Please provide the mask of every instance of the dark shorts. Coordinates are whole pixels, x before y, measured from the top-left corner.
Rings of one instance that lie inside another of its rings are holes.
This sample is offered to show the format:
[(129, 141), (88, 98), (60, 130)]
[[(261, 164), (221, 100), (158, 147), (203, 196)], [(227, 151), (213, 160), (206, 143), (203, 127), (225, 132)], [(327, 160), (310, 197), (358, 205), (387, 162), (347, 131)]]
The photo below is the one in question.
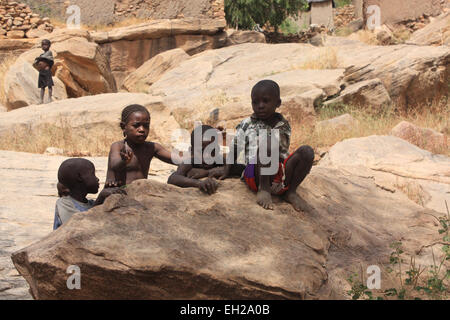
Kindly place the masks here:
[(54, 85), (54, 83), (52, 79), (52, 75), (51, 70), (42, 70), (39, 72), (38, 87), (38, 88), (53, 87)]

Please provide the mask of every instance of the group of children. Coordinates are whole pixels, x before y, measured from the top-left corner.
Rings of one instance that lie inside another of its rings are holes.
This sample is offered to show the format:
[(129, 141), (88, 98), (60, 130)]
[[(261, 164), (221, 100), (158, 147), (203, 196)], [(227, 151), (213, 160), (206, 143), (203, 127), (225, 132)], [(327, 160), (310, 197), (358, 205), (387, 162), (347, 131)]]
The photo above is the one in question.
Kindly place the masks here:
[[(276, 110), (281, 106), (280, 89), (276, 81), (264, 80), (256, 84), (251, 92), (253, 115), (239, 124), (228, 155), (216, 155), (218, 139), (208, 133), (217, 129), (204, 125), (194, 128), (191, 137), (190, 156), (183, 158), (175, 156), (158, 143), (146, 141), (149, 133), (151, 118), (147, 109), (140, 105), (130, 105), (123, 110), (120, 125), (124, 136), (124, 140), (113, 143), (110, 150), (105, 187), (95, 202), (86, 199), (88, 193), (96, 194), (99, 188), (99, 180), (95, 175), (95, 166), (87, 159), (69, 159), (63, 162), (58, 173), (58, 191), (60, 198), (56, 204), (54, 230), (65, 223), (74, 213), (86, 211), (94, 206), (102, 204), (106, 198), (112, 194), (125, 192), (123, 187), (139, 179), (147, 179), (151, 161), (155, 157), (169, 164), (179, 164), (177, 170), (168, 178), (168, 183), (184, 188), (189, 187), (197, 188), (210, 195), (216, 192), (219, 187), (217, 179), (222, 180), (238, 175), (257, 195), (257, 203), (265, 209), (273, 209), (272, 195), (282, 196), (296, 211), (301, 211), (301, 200), (296, 192), (297, 188), (309, 173), (313, 165), (314, 151), (310, 146), (302, 146), (289, 155), (291, 129), (289, 122)], [(257, 148), (267, 150), (249, 150), (253, 147), (248, 138), (251, 134), (270, 136), (264, 141), (272, 141), (264, 144), (257, 144)], [(273, 151), (277, 156), (268, 162), (263, 160), (260, 154), (272, 154)], [(269, 167), (279, 168), (275, 172), (267, 173)], [(272, 146), (274, 133), (276, 141), (277, 148)], [(209, 157), (205, 149), (214, 150)], [(238, 144), (239, 139), (243, 139), (243, 145)], [(218, 158), (225, 161), (211, 161)], [(194, 137), (201, 137), (200, 141)]]

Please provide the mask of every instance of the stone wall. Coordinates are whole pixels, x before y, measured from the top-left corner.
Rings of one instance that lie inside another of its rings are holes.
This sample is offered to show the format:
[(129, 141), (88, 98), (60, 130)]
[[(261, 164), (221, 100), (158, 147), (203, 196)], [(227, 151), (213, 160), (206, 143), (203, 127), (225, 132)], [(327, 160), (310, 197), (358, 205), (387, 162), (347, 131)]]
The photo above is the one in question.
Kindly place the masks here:
[(66, 15), (66, 8), (71, 5), (76, 5), (80, 7), (81, 11), (81, 23), (88, 25), (110, 24), (131, 18), (146, 19), (162, 19), (191, 18), (212, 19), (217, 18), (222, 19), (225, 17), (224, 10), (224, 0), (94, 0), (23, 0), (33, 8), (48, 13), (49, 16), (57, 18), (64, 21), (68, 15)]
[(25, 4), (7, 0), (0, 0), (0, 39), (5, 38), (12, 39), (31, 38), (35, 38), (49, 32), (53, 32), (53, 28), (48, 17), (41, 18), (39, 14), (33, 12), (29, 6)]

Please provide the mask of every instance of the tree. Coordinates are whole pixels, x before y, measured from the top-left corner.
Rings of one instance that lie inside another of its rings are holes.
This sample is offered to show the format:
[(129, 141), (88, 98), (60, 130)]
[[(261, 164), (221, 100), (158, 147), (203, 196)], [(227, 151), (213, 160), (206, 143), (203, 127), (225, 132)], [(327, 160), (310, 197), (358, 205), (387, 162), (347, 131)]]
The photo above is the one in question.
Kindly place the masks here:
[(307, 0), (225, 0), (225, 8), (226, 18), (229, 25), (243, 29), (252, 29), (257, 24), (263, 26), (267, 24), (273, 27), (277, 31), (279, 27), (288, 16), (297, 16), (300, 10), (305, 10), (308, 6)]

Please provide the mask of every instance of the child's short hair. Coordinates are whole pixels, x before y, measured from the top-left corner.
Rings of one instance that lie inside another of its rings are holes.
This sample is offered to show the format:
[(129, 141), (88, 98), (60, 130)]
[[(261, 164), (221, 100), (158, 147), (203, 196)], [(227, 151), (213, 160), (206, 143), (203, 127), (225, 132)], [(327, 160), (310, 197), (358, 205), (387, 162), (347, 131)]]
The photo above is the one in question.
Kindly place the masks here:
[(48, 43), (46, 44), (51, 45), (51, 41), (47, 39), (43, 39), (41, 42), (41, 44)]
[(253, 87), (252, 92), (256, 89), (263, 88), (271, 90), (273, 90), (277, 97), (278, 98), (280, 98), (281, 94), (280, 88), (278, 84), (275, 81), (271, 80), (264, 80), (260, 81)]
[(90, 161), (85, 159), (79, 158), (72, 158), (64, 161), (60, 166), (58, 172), (58, 183), (59, 181), (58, 189), (58, 193), (62, 193), (63, 189), (64, 191), (72, 189), (76, 184), (79, 173), (86, 168), (86, 165), (94, 165)]
[(121, 121), (120, 125), (122, 129), (126, 124), (127, 123), (129, 118), (131, 115), (132, 114), (136, 112), (140, 112), (145, 113), (150, 117), (150, 113), (149, 113), (148, 109), (141, 105), (135, 104), (127, 106), (123, 109), (121, 117)]

